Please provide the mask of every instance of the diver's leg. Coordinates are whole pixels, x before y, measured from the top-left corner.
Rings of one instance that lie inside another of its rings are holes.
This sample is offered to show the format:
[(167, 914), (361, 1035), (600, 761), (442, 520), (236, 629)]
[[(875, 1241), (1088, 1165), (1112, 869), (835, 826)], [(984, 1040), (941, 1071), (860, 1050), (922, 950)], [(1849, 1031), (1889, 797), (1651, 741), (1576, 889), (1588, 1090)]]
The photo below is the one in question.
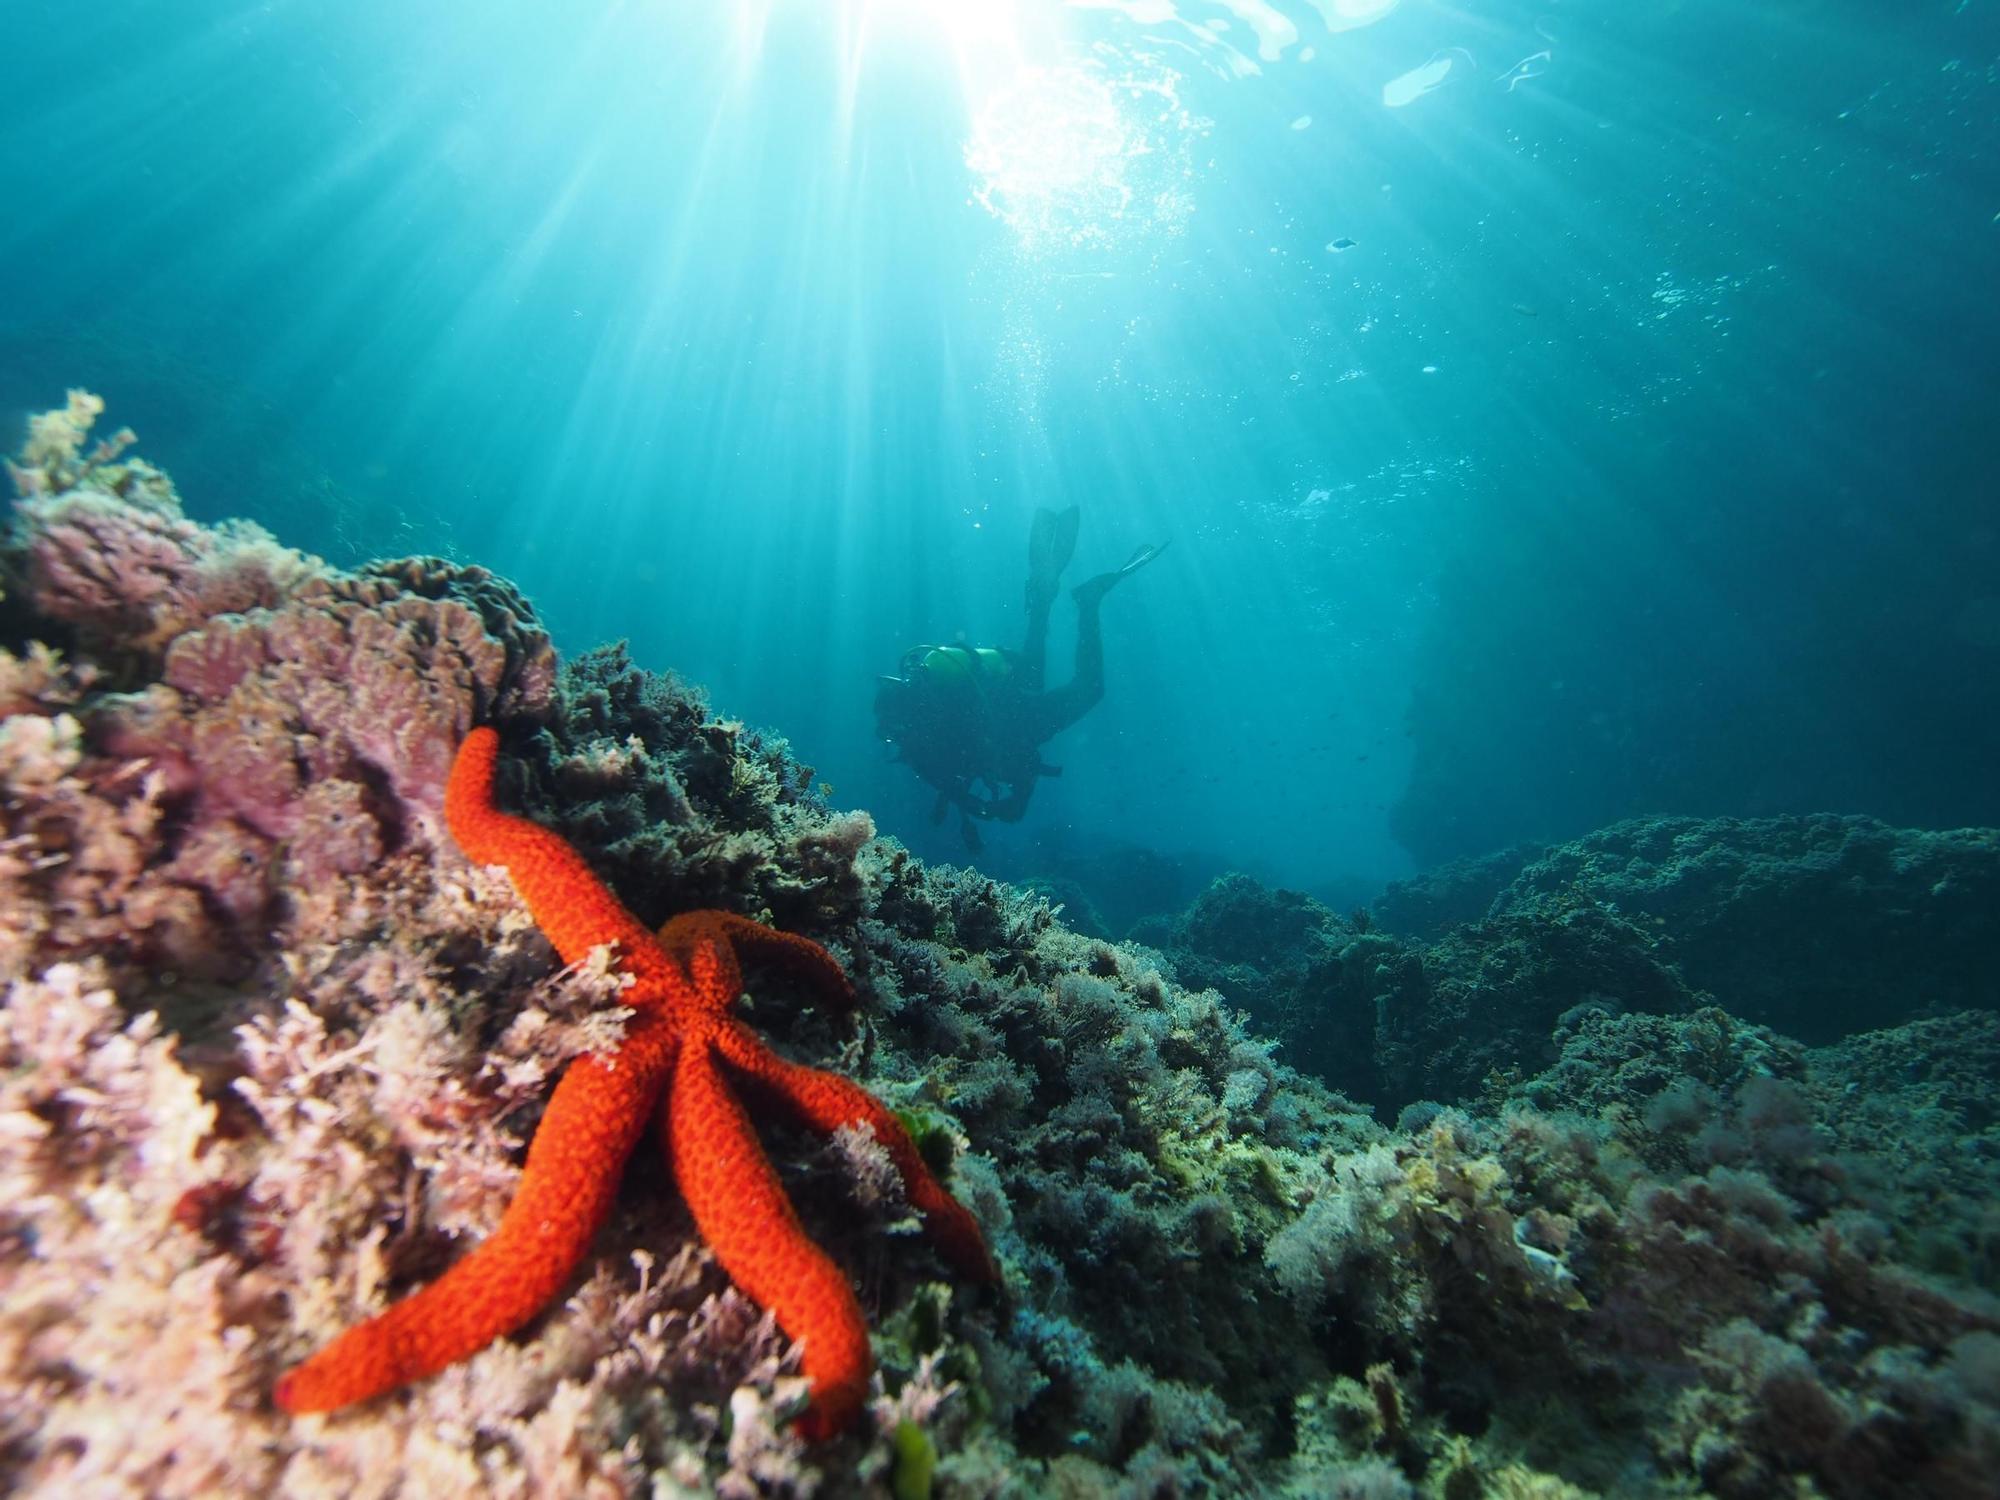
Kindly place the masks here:
[(1017, 666), (1022, 687), (1029, 693), (1039, 692), (1045, 677), (1046, 640), (1051, 607), (1059, 591), (1060, 577), (1074, 553), (1080, 510), (1073, 506), (1060, 512), (1038, 507), (1031, 526), (1029, 569), (1025, 592), (1027, 628), (1020, 660)]
[(1027, 629), (1020, 655), (1014, 663), (1014, 679), (1021, 694), (1032, 695), (1040, 692), (1045, 678), (1047, 638), (1051, 603), (1049, 599), (1036, 600), (1031, 594), (1028, 605)]
[(1039, 737), (1037, 743), (1080, 719), (1103, 697), (1104, 677), (1100, 611), (1103, 600), (1111, 588), (1158, 557), (1167, 543), (1140, 546), (1122, 567), (1087, 580), (1071, 591), (1078, 610), (1078, 632), (1073, 677), (1064, 687), (1043, 693), (1037, 705)]
[(1103, 696), (1105, 684), (1101, 619), (1102, 589), (1087, 593), (1084, 586), (1076, 590), (1078, 613), (1076, 649), (1071, 679), (1061, 687), (1044, 692), (1032, 705), (1035, 721), (1035, 741), (1038, 745), (1084, 716)]

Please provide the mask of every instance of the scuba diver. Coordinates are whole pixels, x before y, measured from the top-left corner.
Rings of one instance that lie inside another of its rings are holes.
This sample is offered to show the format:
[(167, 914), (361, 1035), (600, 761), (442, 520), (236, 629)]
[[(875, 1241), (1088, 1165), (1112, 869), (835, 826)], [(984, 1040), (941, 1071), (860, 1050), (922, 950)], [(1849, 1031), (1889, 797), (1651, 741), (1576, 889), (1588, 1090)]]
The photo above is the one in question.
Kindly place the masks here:
[(932, 821), (941, 821), (951, 806), (960, 809), (962, 837), (972, 851), (981, 847), (975, 820), (1017, 821), (1023, 816), (1038, 778), (1061, 773), (1041, 758), (1040, 745), (1089, 711), (1104, 695), (1104, 673), (1100, 607), (1110, 588), (1157, 557), (1167, 544), (1141, 546), (1121, 568), (1092, 577), (1071, 591), (1079, 616), (1072, 678), (1061, 688), (1045, 689), (1043, 678), (1050, 611), (1076, 544), (1079, 510), (1074, 506), (1060, 512), (1038, 508), (1033, 518), (1026, 597), (1028, 625), (1021, 651), (959, 645), (914, 647), (901, 658), (898, 676), (879, 678), (875, 706), (879, 730), (920, 777), (939, 790)]

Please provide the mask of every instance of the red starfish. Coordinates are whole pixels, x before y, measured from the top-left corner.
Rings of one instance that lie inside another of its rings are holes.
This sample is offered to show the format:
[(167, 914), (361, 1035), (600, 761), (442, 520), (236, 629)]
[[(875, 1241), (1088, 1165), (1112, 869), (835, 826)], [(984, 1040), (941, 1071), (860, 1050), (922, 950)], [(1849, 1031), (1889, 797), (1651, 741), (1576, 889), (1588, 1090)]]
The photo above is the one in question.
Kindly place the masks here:
[(729, 1011), (742, 989), (737, 950), (777, 960), (851, 1003), (854, 992), (837, 962), (820, 945), (731, 913), (701, 910), (671, 919), (656, 937), (625, 909), (568, 844), (547, 829), (495, 809), (492, 792), (499, 745), (494, 729), (473, 730), (458, 752), (446, 792), (446, 822), (469, 859), (506, 866), (517, 890), (564, 962), (577, 963), (599, 944), (615, 944), (619, 966), (633, 981), (620, 998), (636, 1013), (616, 1051), (577, 1058), (562, 1076), (536, 1132), (517, 1192), (494, 1233), (439, 1280), (343, 1335), (278, 1380), (275, 1403), (292, 1413), (334, 1410), (437, 1372), (527, 1322), (567, 1284), (608, 1215), (623, 1165), (649, 1121), (658, 1119), (671, 1170), (698, 1227), (735, 1283), (800, 1344), (813, 1404), (800, 1426), (811, 1437), (844, 1429), (859, 1414), (872, 1364), (865, 1319), (848, 1279), (804, 1231), (732, 1086), (822, 1132), (864, 1124), (887, 1151), (937, 1247), (965, 1276), (997, 1280), (977, 1222), (935, 1179), (897, 1118), (870, 1094), (837, 1075), (784, 1061)]

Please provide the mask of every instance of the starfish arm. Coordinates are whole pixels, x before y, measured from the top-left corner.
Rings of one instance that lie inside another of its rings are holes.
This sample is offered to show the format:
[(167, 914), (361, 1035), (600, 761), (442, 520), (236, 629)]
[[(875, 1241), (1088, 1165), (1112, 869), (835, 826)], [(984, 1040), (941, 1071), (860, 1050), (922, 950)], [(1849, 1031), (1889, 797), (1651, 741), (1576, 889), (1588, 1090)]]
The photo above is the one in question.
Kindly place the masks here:
[(534, 1137), (516, 1194), (493, 1234), (432, 1284), (345, 1333), (280, 1379), (273, 1397), (287, 1413), (332, 1411), (435, 1373), (523, 1325), (551, 1301), (571, 1277), (610, 1212), (622, 1168), (648, 1121), (678, 1049), (667, 1025), (641, 1019), (614, 1054), (583, 1056), (570, 1065), (552, 1096)]
[(967, 1278), (995, 1284), (1000, 1278), (975, 1217), (946, 1190), (926, 1165), (904, 1126), (879, 1100), (842, 1076), (787, 1061), (776, 1054), (742, 1023), (732, 1019), (716, 1038), (723, 1057), (770, 1097), (783, 1103), (799, 1120), (824, 1135), (854, 1124), (866, 1124), (891, 1157), (911, 1205), (922, 1213), (926, 1231), (948, 1261)]
[(582, 961), (598, 944), (616, 944), (621, 969), (634, 975), (642, 985), (672, 987), (679, 977), (650, 931), (633, 917), (562, 837), (530, 821), (499, 811), (493, 800), (500, 739), (493, 728), (473, 729), (459, 747), (446, 788), (445, 815), (453, 836), (466, 856), (475, 863), (503, 865), (542, 932), (567, 965)]
[(713, 909), (680, 914), (663, 925), (658, 936), (671, 953), (684, 951), (703, 938), (726, 941), (737, 955), (778, 966), (844, 1011), (851, 1011), (857, 1003), (853, 985), (843, 968), (823, 946), (803, 936), (775, 929), (734, 912)]
[(815, 1440), (846, 1429), (860, 1413), (872, 1367), (872, 1353), (861, 1308), (844, 1274), (804, 1231), (739, 1102), (733, 1096), (706, 1046), (691, 1041), (682, 1051), (662, 1114), (667, 1156), (672, 1173), (700, 1231), (726, 1272), (745, 1294), (772, 1313), (786, 1334), (801, 1345), (801, 1370), (811, 1382), (813, 1405), (800, 1427)]

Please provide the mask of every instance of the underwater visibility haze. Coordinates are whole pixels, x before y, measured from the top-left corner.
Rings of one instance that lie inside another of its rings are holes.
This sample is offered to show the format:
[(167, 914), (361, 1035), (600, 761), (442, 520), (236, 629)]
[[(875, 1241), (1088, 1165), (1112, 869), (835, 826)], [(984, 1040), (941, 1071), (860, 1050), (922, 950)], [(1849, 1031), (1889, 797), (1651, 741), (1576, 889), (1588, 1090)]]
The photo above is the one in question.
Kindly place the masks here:
[(1036, 505), (1084, 507), (1079, 574), (1171, 537), (1177, 554), (1108, 607), (1108, 701), (1059, 745), (1027, 839), (1167, 847), (1357, 899), (1384, 876), (1641, 812), (1864, 811), (1905, 823), (1993, 822), (1997, 613), (1992, 505), (1996, 212), (1988, 8), (1845, 4), (1112, 6), (887, 0), (871, 4), (109, 5), (80, 14), (26, 0), (10, 27), (4, 399), (26, 412), (68, 352), (177, 474), (284, 446), (314, 472), (256, 514), (335, 559), (421, 549), (474, 556), (522, 583), (565, 645), (622, 637), (795, 740), (841, 795), (933, 854), (926, 795), (883, 755), (869, 712), (871, 680), (919, 641), (1017, 646), (1028, 519)]
[(0, 24), (0, 418), (18, 500), (0, 550), (0, 1269), (0, 1478), (47, 1493), (1981, 1496), (2000, 1467), (2000, 5), (1991, 0), (103, 0), (8, 0)]

